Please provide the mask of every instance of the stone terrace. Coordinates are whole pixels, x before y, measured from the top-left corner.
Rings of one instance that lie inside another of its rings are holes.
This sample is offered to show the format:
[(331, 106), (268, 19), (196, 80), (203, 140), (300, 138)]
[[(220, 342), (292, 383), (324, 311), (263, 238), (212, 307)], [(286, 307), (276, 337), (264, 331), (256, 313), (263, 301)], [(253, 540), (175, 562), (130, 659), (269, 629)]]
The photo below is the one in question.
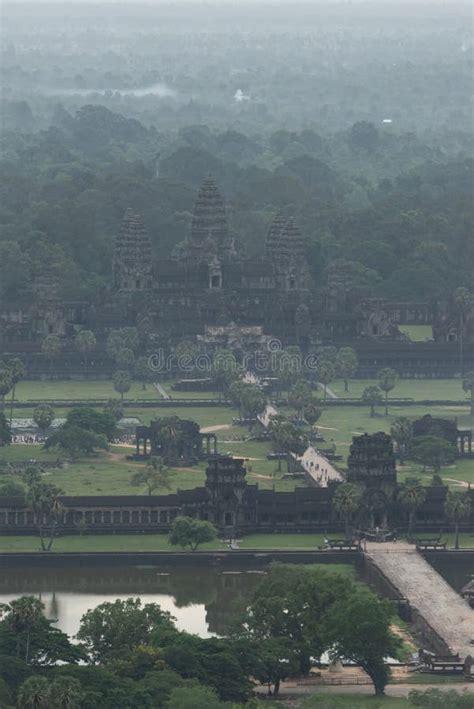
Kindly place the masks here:
[(388, 544), (368, 543), (366, 555), (410, 604), (446, 644), (454, 654), (458, 653), (464, 659), (470, 655), (474, 655), (474, 645), (470, 644), (474, 637), (474, 612), (467, 603), (433, 568), (416, 550), (413, 546), (402, 542)]

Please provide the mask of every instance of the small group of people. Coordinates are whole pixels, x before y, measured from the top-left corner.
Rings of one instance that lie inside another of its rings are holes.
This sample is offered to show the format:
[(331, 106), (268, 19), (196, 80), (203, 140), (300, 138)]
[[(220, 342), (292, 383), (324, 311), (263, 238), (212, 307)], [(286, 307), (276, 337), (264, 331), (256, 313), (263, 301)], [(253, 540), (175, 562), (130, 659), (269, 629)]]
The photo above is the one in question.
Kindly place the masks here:
[(12, 443), (19, 444), (42, 444), (47, 439), (43, 435), (37, 434), (13, 434), (12, 437)]

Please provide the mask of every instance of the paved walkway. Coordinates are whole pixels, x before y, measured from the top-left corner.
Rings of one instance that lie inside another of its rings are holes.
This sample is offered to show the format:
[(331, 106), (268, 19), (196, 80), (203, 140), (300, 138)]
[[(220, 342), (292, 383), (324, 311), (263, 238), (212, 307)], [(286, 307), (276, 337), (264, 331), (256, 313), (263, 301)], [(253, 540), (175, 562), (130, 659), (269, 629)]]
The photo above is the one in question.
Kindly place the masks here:
[(329, 482), (334, 481), (343, 481), (343, 477), (339, 471), (316, 449), (309, 445), (302, 457), (295, 456), (303, 468), (311, 477), (318, 487), (327, 487)]
[(172, 399), (171, 398), (171, 397), (157, 380), (153, 384), (154, 388), (159, 392), (163, 399), (168, 400)]
[[(326, 386), (326, 393), (329, 398), (335, 399), (339, 398), (337, 394), (328, 386)], [(317, 385), (320, 390), (324, 392), (324, 384), (319, 382), (318, 381)]]
[(394, 543), (367, 543), (366, 554), (380, 570), (419, 613), (436, 633), (441, 637), (454, 654), (458, 653), (463, 659), (470, 655), (474, 655), (474, 645), (470, 644), (474, 637), (474, 612), (467, 603), (435, 570), (416, 550), (413, 545), (401, 541)]

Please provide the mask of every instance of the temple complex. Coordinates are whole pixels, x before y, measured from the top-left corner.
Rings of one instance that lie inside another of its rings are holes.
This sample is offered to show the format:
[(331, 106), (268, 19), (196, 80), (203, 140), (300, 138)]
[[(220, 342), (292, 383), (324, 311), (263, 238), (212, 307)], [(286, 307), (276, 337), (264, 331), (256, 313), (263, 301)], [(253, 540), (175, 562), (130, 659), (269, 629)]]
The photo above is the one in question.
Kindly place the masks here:
[[(225, 201), (212, 177), (208, 176), (198, 191), (187, 236), (172, 252), (155, 252), (142, 217), (131, 208), (126, 211), (116, 237), (111, 267), (110, 286), (99, 291), (93, 302), (71, 302), (62, 300), (56, 286), (56, 276), (47, 265), (35, 278), (33, 303), (29, 306), (0, 304), (0, 345), (4, 353), (23, 357), (32, 376), (42, 373), (41, 342), (46, 335), (53, 334), (61, 338), (63, 347), (57, 371), (63, 375), (81, 373), (80, 356), (74, 351), (73, 338), (78, 331), (85, 328), (95, 332), (98, 345), (90, 373), (110, 373), (111, 365), (104, 348), (107, 335), (113, 329), (127, 326), (138, 327), (143, 351), (153, 351), (157, 345), (171, 347), (182, 339), (193, 339), (212, 349), (216, 343), (215, 334), (225, 328), (231, 329), (234, 345), (243, 339), (253, 348), (270, 336), (279, 338), (284, 345), (298, 344), (305, 351), (327, 344), (352, 346), (357, 350), (360, 364), (359, 376), (369, 376), (383, 366), (395, 366), (401, 375), (452, 376), (459, 372), (459, 341), (462, 333), (464, 346), (465, 372), (474, 366), (474, 306), (466, 313), (461, 324), (454, 303), (400, 303), (369, 297), (353, 285), (351, 263), (339, 260), (329, 265), (319, 279), (315, 277), (308, 264), (305, 240), (294, 218), (276, 214), (270, 225), (259, 255), (250, 258), (228, 225)], [(434, 341), (412, 342), (401, 329), (401, 325), (432, 325)]]
[[(398, 487), (395, 471), (395, 460), (391, 438), (384, 433), (354, 437), (351, 447), (347, 473), (320, 485), (314, 485), (314, 479), (308, 479), (309, 486), (279, 492), (248, 483), (243, 460), (211, 453), (208, 458), (205, 486), (164, 495), (132, 496), (65, 496), (60, 498), (64, 511), (58, 533), (78, 533), (86, 529), (92, 532), (167, 532), (177, 515), (185, 515), (214, 523), (223, 533), (229, 535), (250, 533), (254, 531), (281, 532), (318, 532), (339, 531), (344, 528), (344, 521), (334, 508), (332, 501), (338, 486), (346, 479), (362, 488), (364, 501), (358, 519), (353, 521), (359, 529), (407, 526), (407, 512), (401, 508), (397, 500)], [(0, 534), (32, 534), (37, 530), (40, 520), (24, 499), (19, 497), (1, 497), (0, 502)], [(448, 488), (442, 485), (426, 487), (426, 500), (417, 511), (417, 529), (430, 531), (446, 528), (444, 506)], [(474, 490), (469, 490), (471, 505), (470, 518), (461, 524), (468, 530), (474, 523)]]

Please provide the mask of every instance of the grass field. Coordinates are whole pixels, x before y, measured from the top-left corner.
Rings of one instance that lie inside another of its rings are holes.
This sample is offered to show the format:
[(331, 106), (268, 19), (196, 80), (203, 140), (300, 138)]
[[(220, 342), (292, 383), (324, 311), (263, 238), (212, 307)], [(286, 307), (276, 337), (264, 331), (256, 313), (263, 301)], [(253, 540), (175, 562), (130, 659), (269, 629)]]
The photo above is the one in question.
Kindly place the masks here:
[[(398, 379), (395, 387), (389, 394), (389, 398), (410, 398), (416, 401), (431, 400), (448, 400), (456, 401), (468, 399), (468, 394), (462, 389), (462, 383), (460, 379)], [(349, 392), (344, 392), (344, 384), (342, 380), (336, 380), (329, 385), (332, 391), (339, 397), (360, 398), (364, 389), (369, 385), (373, 385), (378, 383), (376, 379), (353, 379), (349, 381)]]
[[(66, 536), (58, 537), (54, 542), (52, 551), (57, 552), (117, 552), (162, 551), (180, 551), (180, 547), (172, 547), (168, 541), (168, 536), (163, 534), (123, 535), (89, 535), (85, 534), (81, 536)], [(39, 538), (34, 536), (2, 536), (0, 540), (0, 552), (28, 552), (41, 550)], [(200, 550), (219, 550), (226, 547), (219, 539), (214, 542), (200, 546)]]
[[(106, 399), (120, 397), (115, 391), (111, 380), (90, 380), (29, 380), (21, 381), (16, 387), (15, 397), (19, 401), (25, 402), (32, 400), (36, 401), (70, 399)], [(144, 391), (140, 382), (132, 382), (130, 391), (125, 395), (125, 399), (140, 399), (161, 400), (162, 398), (158, 391), (149, 383)]]
[(325, 694), (322, 689), (321, 693), (311, 695), (305, 699), (298, 705), (299, 709), (415, 709), (415, 704), (411, 703), (408, 699), (402, 698), (383, 696), (385, 697), (365, 696), (358, 694)]
[(433, 337), (433, 330), (431, 325), (400, 325), (399, 328), (403, 333), (407, 334), (410, 339), (414, 342), (422, 342)]

